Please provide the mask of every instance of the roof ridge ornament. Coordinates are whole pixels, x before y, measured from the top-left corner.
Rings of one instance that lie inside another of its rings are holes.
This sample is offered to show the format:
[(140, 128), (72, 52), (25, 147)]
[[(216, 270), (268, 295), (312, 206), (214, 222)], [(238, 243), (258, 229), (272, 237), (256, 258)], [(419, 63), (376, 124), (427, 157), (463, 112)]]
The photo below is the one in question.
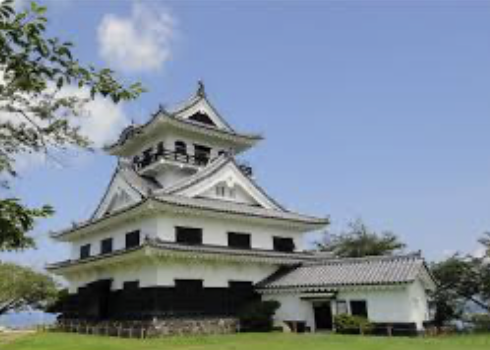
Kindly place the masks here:
[(203, 81), (201, 80), (199, 80), (198, 83), (198, 88), (196, 94), (199, 97), (204, 98), (206, 97), (205, 86)]

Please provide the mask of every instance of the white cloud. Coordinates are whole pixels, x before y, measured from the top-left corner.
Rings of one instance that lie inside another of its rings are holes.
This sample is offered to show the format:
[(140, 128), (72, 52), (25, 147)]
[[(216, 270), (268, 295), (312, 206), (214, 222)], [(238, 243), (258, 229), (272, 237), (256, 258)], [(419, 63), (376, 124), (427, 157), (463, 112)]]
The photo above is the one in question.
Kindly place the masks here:
[[(122, 130), (129, 122), (122, 105), (114, 103), (110, 100), (97, 95), (94, 100), (90, 100), (84, 107), (84, 112), (81, 118), (76, 120), (76, 124), (80, 126), (80, 133), (85, 136), (92, 142), (95, 147), (99, 148), (116, 139), (119, 134)], [(68, 87), (63, 90), (63, 94), (85, 98), (89, 96), (88, 89), (79, 89), (75, 87)]]
[[(123, 107), (121, 104), (114, 104), (111, 100), (96, 96), (93, 100), (89, 100), (82, 108), (83, 113), (81, 117), (77, 118), (74, 117), (72, 121), (75, 125), (79, 126), (81, 134), (87, 137), (92, 143), (94, 147), (99, 148), (115, 140), (124, 127), (128, 125), (129, 122)], [(44, 165), (48, 159), (45, 154), (39, 153), (33, 154), (19, 154), (16, 159), (16, 170), (21, 172)], [(70, 86), (62, 89), (59, 93), (60, 96), (77, 96), (82, 99), (89, 97), (89, 92), (87, 88), (80, 89), (74, 86)], [(0, 124), (8, 122), (19, 124), (26, 121), (20, 115), (4, 112), (0, 112)], [(3, 73), (0, 70), (0, 86), (4, 83)], [(40, 125), (43, 122), (39, 121)]]
[(113, 14), (105, 14), (98, 28), (99, 54), (112, 66), (126, 72), (159, 71), (171, 55), (171, 44), (175, 35), (175, 26), (176, 22), (172, 15), (167, 10), (160, 7), (151, 7), (146, 4), (135, 2), (132, 6), (130, 17), (124, 17)]

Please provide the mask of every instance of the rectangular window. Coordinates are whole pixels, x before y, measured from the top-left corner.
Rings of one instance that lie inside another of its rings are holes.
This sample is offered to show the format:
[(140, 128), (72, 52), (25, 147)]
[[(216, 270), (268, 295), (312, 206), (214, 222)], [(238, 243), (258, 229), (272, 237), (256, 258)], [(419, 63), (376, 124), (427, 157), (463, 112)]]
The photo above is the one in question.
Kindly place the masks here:
[(249, 234), (244, 233), (228, 232), (228, 245), (229, 247), (245, 249), (250, 249), (251, 247), (251, 235)]
[(196, 245), (202, 244), (202, 229), (200, 228), (178, 227), (176, 227), (176, 242), (180, 243)]
[(350, 301), (351, 314), (354, 316), (358, 316), (367, 318), (368, 316), (367, 308), (367, 304), (365, 300), (360, 300), (354, 301)]
[(207, 164), (210, 158), (211, 152), (211, 148), (209, 147), (204, 146), (196, 144), (194, 146), (194, 155), (197, 163)]
[(101, 241), (101, 254), (107, 254), (112, 252), (113, 250), (113, 240), (112, 238), (108, 238)]
[(282, 252), (293, 252), (295, 248), (295, 246), (294, 242), (292, 238), (277, 237), (273, 237), (273, 244), (274, 250)]
[(343, 300), (338, 300), (336, 303), (337, 312), (336, 313), (340, 315), (343, 314), (347, 314), (348, 312), (347, 302)]
[(90, 257), (91, 246), (90, 244), (86, 244), (80, 247), (80, 259), (85, 259), (89, 257)]
[(216, 187), (216, 195), (219, 197), (225, 197), (226, 193), (226, 187), (222, 185)]
[(140, 244), (140, 231), (138, 230), (134, 231), (133, 231), (126, 234), (125, 239), (125, 245), (126, 249), (127, 249), (139, 246)]

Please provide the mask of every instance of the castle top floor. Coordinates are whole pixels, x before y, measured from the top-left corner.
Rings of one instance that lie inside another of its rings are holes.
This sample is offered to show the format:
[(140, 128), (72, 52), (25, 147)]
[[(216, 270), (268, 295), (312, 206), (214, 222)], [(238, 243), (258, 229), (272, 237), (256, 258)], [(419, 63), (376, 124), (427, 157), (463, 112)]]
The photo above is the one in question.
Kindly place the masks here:
[(185, 168), (191, 172), (207, 165), (209, 161), (224, 153), (235, 155), (246, 151), (263, 138), (259, 135), (239, 133), (228, 124), (208, 100), (204, 89), (204, 85), (200, 82), (197, 90), (193, 97), (173, 110), (167, 110), (162, 107), (157, 111), (147, 123), (140, 125), (131, 125), (122, 132), (117, 142), (105, 148), (108, 153), (133, 162), (134, 168), (143, 174), (157, 176), (165, 166), (175, 164), (181, 169)]

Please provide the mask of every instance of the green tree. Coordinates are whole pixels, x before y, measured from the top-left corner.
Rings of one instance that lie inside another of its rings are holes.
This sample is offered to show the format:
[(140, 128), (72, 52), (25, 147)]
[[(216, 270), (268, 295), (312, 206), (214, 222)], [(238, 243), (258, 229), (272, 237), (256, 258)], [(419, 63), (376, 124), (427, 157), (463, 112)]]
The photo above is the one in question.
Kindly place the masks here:
[(52, 278), (45, 274), (36, 272), (31, 269), (10, 263), (4, 263), (0, 262), (0, 316), (10, 311), (18, 311), (30, 307), (34, 309), (39, 309), (43, 310), (56, 300), (58, 293), (56, 284)]
[(469, 304), (473, 304), (490, 313), (490, 266), (486, 258), (470, 256), (462, 256), (457, 254), (440, 262), (432, 264), (431, 270), (439, 284), (436, 292), (433, 296), (434, 304), (436, 308), (435, 320), (437, 325), (441, 326), (452, 320), (458, 319), (462, 317), (466, 308)]
[(396, 235), (390, 232), (384, 232), (378, 233), (370, 229), (362, 220), (359, 219), (349, 223), (347, 231), (337, 234), (326, 234), (322, 241), (318, 242), (317, 246), (320, 250), (330, 252), (339, 257), (360, 257), (369, 256), (390, 255), (395, 253), (404, 249), (406, 245), (400, 241)]
[[(11, 0), (6, 0), (0, 3), (0, 185), (6, 193), (12, 179), (16, 176), (16, 159), (27, 154), (44, 154), (49, 156), (54, 152), (74, 148), (90, 149), (90, 141), (80, 133), (79, 122), (86, 115), (85, 104), (97, 96), (110, 99), (115, 103), (136, 98), (144, 91), (139, 83), (124, 86), (115, 79), (114, 72), (108, 69), (97, 69), (92, 66), (84, 66), (72, 55), (72, 44), (46, 34), (47, 17), (45, 15), (47, 9), (32, 2), (28, 10), (16, 11)], [(5, 250), (23, 249), (34, 246), (34, 240), (26, 235), (34, 226), (37, 219), (52, 215), (53, 209), (47, 205), (37, 208), (30, 208), (18, 198), (8, 198), (4, 195), (0, 199), (0, 251)], [(88, 91), (87, 97), (80, 97), (80, 91)]]

